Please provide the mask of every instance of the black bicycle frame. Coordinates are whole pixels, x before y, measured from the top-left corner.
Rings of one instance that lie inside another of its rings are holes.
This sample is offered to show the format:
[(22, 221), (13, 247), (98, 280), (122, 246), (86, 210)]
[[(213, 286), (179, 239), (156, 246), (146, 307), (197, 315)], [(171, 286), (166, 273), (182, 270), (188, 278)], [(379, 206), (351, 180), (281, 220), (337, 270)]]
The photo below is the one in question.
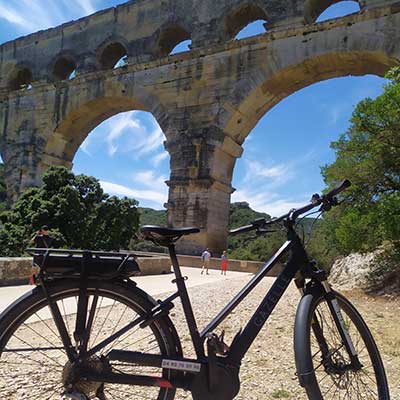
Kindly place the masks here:
[[(308, 258), (299, 238), (294, 231), (289, 231), (288, 239), (270, 260), (268, 260), (260, 270), (236, 296), (231, 300), (211, 322), (199, 333), (185, 282), (186, 278), (182, 276), (174, 245), (169, 246), (169, 250), (173, 268), (176, 277), (174, 281), (177, 285), (178, 291), (157, 305), (148, 315), (137, 318), (88, 351), (80, 354), (85, 358), (92, 356), (134, 327), (143, 324), (147, 325), (156, 319), (158, 315), (163, 315), (162, 311), (171, 309), (171, 302), (180, 297), (197, 358), (196, 360), (177, 357), (162, 356), (126, 351), (114, 350), (109, 353), (109, 358), (141, 365), (162, 367), (163, 362), (180, 362), (200, 368), (208, 362), (204, 352), (204, 343), (208, 334), (220, 325), (226, 318), (279, 262), (285, 254), (291, 251), (291, 256), (257, 309), (243, 330), (238, 333), (234, 339), (226, 359), (230, 365), (239, 365), (242, 359), (257, 336), (292, 280), (301, 269), (309, 264)], [(114, 374), (95, 374), (91, 371), (82, 370), (80, 375), (95, 381), (122, 383), (146, 386), (164, 386), (169, 384), (164, 380), (151, 377)], [(172, 380), (172, 386), (186, 388), (187, 384), (181, 380)]]
[[(193, 313), (187, 293), (186, 285), (183, 280), (177, 280), (178, 287), (182, 302), (190, 333), (191, 334), (197, 355), (204, 354), (204, 348), (203, 344), (208, 334), (220, 325), (226, 318), (244, 299), (257, 285), (279, 262), (286, 253), (291, 251), (291, 256), (281, 272), (255, 312), (243, 330), (236, 335), (228, 353), (228, 361), (230, 365), (239, 365), (242, 359), (257, 336), (282, 296), (297, 273), (304, 267), (308, 265), (309, 261), (301, 242), (296, 233), (294, 231), (289, 232), (288, 239), (270, 260), (268, 260), (256, 275), (247, 284), (199, 334), (196, 323), (194, 321)], [(176, 259), (175, 250), (173, 246), (169, 248), (173, 265), (174, 271), (180, 275), (180, 269)]]
[[(108, 353), (108, 358), (138, 365), (163, 368), (179, 369), (196, 374), (209, 362), (204, 351), (204, 342), (209, 334), (214, 331), (257, 285), (280, 261), (285, 254), (290, 252), (290, 256), (270, 289), (244, 328), (237, 333), (224, 359), (227, 365), (239, 367), (243, 358), (293, 279), (300, 288), (306, 277), (310, 278), (312, 274), (308, 257), (300, 239), (293, 229), (288, 228), (288, 239), (282, 246), (263, 266), (260, 270), (200, 333), (198, 329), (185, 282), (186, 278), (182, 276), (175, 250), (174, 244), (170, 245), (169, 250), (178, 290), (164, 301), (160, 301), (148, 314), (136, 318), (88, 351), (87, 346), (87, 332), (83, 333), (86, 329), (91, 329), (94, 309), (92, 305), (86, 324), (87, 306), (87, 296), (83, 287), (88, 278), (83, 275), (78, 302), (78, 314), (76, 324), (75, 339), (81, 342), (79, 354), (75, 353), (56, 304), (47, 293), (45, 282), (41, 282), (50, 301), (50, 306), (69, 358), (72, 362), (77, 357), (87, 359), (136, 326), (146, 327), (157, 319), (166, 315), (173, 306), (172, 301), (180, 297), (191, 337), (196, 353), (197, 359), (189, 359), (181, 357), (173, 357), (135, 352), (115, 349)], [(80, 376), (92, 381), (147, 386), (156, 386), (168, 388), (190, 388), (190, 376), (185, 378), (181, 376), (170, 380), (148, 376), (132, 375), (111, 372), (105, 373), (99, 373), (83, 367), (80, 371)], [(351, 355), (358, 361), (357, 356), (350, 351)], [(338, 320), (338, 329), (342, 330)]]

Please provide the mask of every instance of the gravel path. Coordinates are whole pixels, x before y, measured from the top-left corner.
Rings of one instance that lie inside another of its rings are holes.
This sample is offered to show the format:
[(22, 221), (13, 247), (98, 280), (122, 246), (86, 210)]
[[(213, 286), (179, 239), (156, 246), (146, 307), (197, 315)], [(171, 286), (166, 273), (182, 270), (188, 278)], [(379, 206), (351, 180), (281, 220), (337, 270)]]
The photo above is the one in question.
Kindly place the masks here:
[[(295, 287), (291, 285), (244, 359), (241, 371), (241, 390), (236, 399), (243, 400), (267, 400), (279, 398), (297, 400), (307, 400), (304, 390), (299, 386), (295, 374), (293, 343), (293, 326), (299, 295)], [(400, 400), (400, 335), (398, 329), (400, 325), (400, 299), (382, 298), (373, 298), (361, 293), (345, 293), (354, 303), (366, 320), (380, 348), (390, 382), (392, 399)], [(26, 354), (25, 358), (18, 358), (18, 363), (9, 365), (7, 373), (0, 367), (0, 399), (21, 400), (42, 400), (42, 396), (34, 395), (43, 391), (44, 385), (48, 385), (48, 399), (59, 399), (58, 395), (60, 389), (54, 390), (60, 383), (60, 373), (65, 364), (63, 351), (58, 350), (46, 354), (45, 363), (35, 360), (33, 355)], [(221, 309), (250, 280), (250, 275), (193, 287), (189, 291), (200, 331)], [(226, 333), (226, 342), (230, 343), (239, 329), (244, 326), (273, 282), (274, 278), (265, 278), (231, 315), (221, 324), (216, 333), (220, 333), (224, 329)], [(110, 303), (102, 305), (94, 330), (106, 336), (134, 318), (124, 306), (113, 307)], [(18, 333), (20, 337), (15, 340), (15, 348), (24, 347), (24, 338), (28, 338), (33, 342), (51, 341), (60, 346), (55, 336), (40, 336), (41, 329), (49, 328), (47, 316), (43, 315), (44, 320), (35, 317), (30, 325), (23, 326)], [(194, 353), (181, 306), (178, 301), (171, 313), (171, 317), (180, 335), (186, 357), (193, 357)], [(127, 336), (123, 339), (126, 346), (134, 344), (137, 351), (154, 351), (154, 342), (146, 339), (153, 336), (147, 328), (136, 332), (135, 342)], [(157, 398), (144, 396), (143, 388), (131, 388), (130, 394), (111, 395), (110, 399)], [(28, 379), (37, 383), (31, 387), (27, 387), (26, 382), (19, 378), (21, 369), (25, 371), (33, 367), (32, 374)], [(179, 390), (176, 400), (191, 399), (191, 394)], [(73, 315), (67, 323), (68, 329), (72, 331), (74, 320)], [(103, 332), (104, 321), (108, 321)], [(219, 273), (212, 270), (211, 274)], [(161, 298), (167, 298), (165, 293)], [(50, 327), (54, 332), (56, 327)], [(148, 371), (143, 374), (152, 373)]]
[[(241, 390), (237, 398), (241, 400), (267, 400), (279, 398), (298, 400), (306, 400), (307, 396), (299, 385), (295, 373), (293, 342), (293, 329), (296, 310), (299, 299), (299, 294), (295, 287), (291, 285), (269, 319), (244, 359), (241, 371)], [(400, 320), (400, 300), (394, 300), (379, 298), (375, 299), (360, 293), (345, 293), (364, 317), (374, 336), (382, 355), (390, 384), (391, 398), (395, 400), (400, 399)], [(190, 289), (190, 295), (196, 316), (201, 330), (210, 320), (243, 286), (251, 278), (245, 277), (205, 286), (200, 286)], [(236, 333), (246, 322), (274, 281), (274, 278), (265, 278), (234, 312), (229, 318), (222, 323), (217, 332), (226, 331), (226, 342), (230, 343)], [(171, 315), (178, 329), (182, 334), (181, 338), (186, 354), (193, 355), (193, 350), (190, 345), (190, 337), (184, 322), (182, 309), (178, 305)], [(190, 396), (179, 395), (178, 399), (191, 398)]]

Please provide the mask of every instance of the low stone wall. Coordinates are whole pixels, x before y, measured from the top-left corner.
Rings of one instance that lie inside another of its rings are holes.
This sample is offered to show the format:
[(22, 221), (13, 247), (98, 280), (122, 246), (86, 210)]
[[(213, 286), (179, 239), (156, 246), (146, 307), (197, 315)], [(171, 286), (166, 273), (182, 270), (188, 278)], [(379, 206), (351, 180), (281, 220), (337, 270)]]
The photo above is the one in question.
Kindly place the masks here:
[(28, 283), (30, 273), (32, 264), (32, 258), (24, 258), (0, 258), (0, 286), (4, 286), (16, 284)]
[[(6, 286), (20, 284), (25, 284), (28, 282), (32, 263), (32, 258), (24, 258), (0, 258), (0, 286)], [(137, 261), (141, 270), (141, 275), (156, 275), (171, 273), (171, 262), (167, 254), (135, 252), (138, 256)], [(233, 271), (251, 273), (257, 273), (264, 264), (260, 262), (235, 260), (229, 260), (228, 265), (228, 271)], [(181, 255), (178, 255), (178, 259), (181, 266), (197, 268), (202, 268), (202, 263), (201, 257)], [(221, 258), (211, 258), (210, 263), (210, 269), (220, 270), (221, 262)], [(267, 275), (275, 277), (280, 270), (279, 265)]]
[[(260, 262), (250, 261), (237, 260), (229, 259), (228, 264), (228, 271), (233, 271), (251, 273), (257, 273), (264, 264), (265, 263)], [(201, 257), (181, 255), (178, 255), (178, 258), (180, 265), (188, 267), (201, 268), (203, 264)], [(221, 258), (211, 258), (209, 269), (220, 270), (221, 268)], [(278, 265), (266, 276), (271, 276), (276, 277), (278, 273), (281, 269)]]
[[(22, 258), (0, 258), (0, 286), (7, 286), (21, 284), (28, 284), (32, 263), (32, 258)], [(169, 273), (171, 272), (169, 257), (157, 255), (159, 256), (142, 257), (138, 257), (137, 260), (141, 271), (141, 275), (157, 275)]]
[[(229, 259), (228, 264), (228, 270), (232, 271), (250, 273), (257, 273), (264, 264), (263, 262), (248, 261)], [(202, 261), (200, 256), (178, 255), (178, 260), (180, 265), (185, 267), (202, 268)], [(135, 255), (147, 257), (152, 256), (159, 256), (168, 257), (168, 254), (149, 252), (145, 252), (135, 251)], [(221, 266), (221, 258), (211, 258), (210, 263), (210, 269), (216, 270), (220, 270)], [(278, 265), (266, 276), (276, 277), (281, 270), (282, 270), (282, 266)]]

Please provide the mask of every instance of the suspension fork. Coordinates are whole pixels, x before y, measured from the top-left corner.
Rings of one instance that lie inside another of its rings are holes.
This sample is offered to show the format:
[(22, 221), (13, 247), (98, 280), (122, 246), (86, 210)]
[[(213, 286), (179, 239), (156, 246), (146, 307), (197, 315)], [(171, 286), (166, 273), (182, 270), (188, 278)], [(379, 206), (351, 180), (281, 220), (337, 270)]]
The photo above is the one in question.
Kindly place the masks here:
[(337, 328), (343, 343), (350, 358), (351, 364), (355, 370), (360, 370), (362, 367), (356, 350), (353, 342), (349, 334), (348, 328), (347, 328), (339, 305), (335, 293), (331, 288), (329, 284), (326, 279), (321, 282), (324, 292), (324, 296), (326, 300), (333, 319)]
[[(324, 358), (329, 357), (329, 348), (324, 336), (322, 328), (317, 318), (313, 314), (311, 322), (311, 327), (315, 336), (322, 354), (323, 354)], [(304, 288), (306, 284), (304, 277), (297, 276), (295, 280), (296, 287), (299, 291), (301, 296), (304, 296), (305, 292)]]
[[(307, 269), (305, 276), (311, 277), (312, 280), (317, 283), (317, 290), (322, 293), (327, 302), (329, 308), (343, 344), (350, 358), (352, 367), (356, 370), (358, 370), (362, 368), (359, 358), (343, 318), (343, 316), (335, 294), (328, 282), (325, 271), (317, 269), (315, 265), (315, 262), (311, 261)], [(325, 359), (331, 356), (328, 344), (323, 333), (323, 328), (314, 313), (311, 322), (311, 327), (318, 343), (320, 349)], [(306, 285), (304, 276), (298, 276), (295, 280), (296, 285), (301, 294), (304, 295), (305, 291), (304, 289)]]

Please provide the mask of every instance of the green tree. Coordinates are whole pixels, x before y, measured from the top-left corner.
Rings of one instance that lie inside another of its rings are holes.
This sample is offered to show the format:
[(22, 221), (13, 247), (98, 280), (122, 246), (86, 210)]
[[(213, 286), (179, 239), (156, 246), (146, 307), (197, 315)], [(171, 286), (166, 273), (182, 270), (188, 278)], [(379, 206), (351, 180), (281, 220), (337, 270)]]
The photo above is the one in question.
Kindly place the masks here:
[(35, 231), (44, 224), (49, 225), (57, 246), (81, 249), (106, 250), (118, 250), (122, 248), (127, 248), (132, 237), (138, 228), (139, 218), (136, 200), (127, 198), (120, 199), (104, 193), (97, 179), (83, 175), (76, 176), (66, 168), (60, 167), (52, 167), (44, 174), (42, 187), (27, 189), (9, 211), (3, 212), (0, 217), (4, 225), (0, 229), (0, 250), (3, 255), (15, 256), (21, 254)]
[(400, 102), (400, 68), (395, 68), (387, 76), (389, 81), (384, 87), (383, 93), (375, 99), (368, 98), (360, 102), (356, 107), (350, 121), (351, 125), (346, 133), (342, 135), (338, 141), (332, 143), (331, 147), (335, 150), (336, 156), (335, 162), (322, 168), (322, 173), (325, 181), (330, 187), (348, 177), (352, 182), (352, 186), (344, 193), (345, 205), (338, 208), (327, 214), (324, 220), (332, 242), (340, 253), (346, 254), (353, 251), (362, 251), (373, 250), (385, 240), (395, 241), (400, 239)]

